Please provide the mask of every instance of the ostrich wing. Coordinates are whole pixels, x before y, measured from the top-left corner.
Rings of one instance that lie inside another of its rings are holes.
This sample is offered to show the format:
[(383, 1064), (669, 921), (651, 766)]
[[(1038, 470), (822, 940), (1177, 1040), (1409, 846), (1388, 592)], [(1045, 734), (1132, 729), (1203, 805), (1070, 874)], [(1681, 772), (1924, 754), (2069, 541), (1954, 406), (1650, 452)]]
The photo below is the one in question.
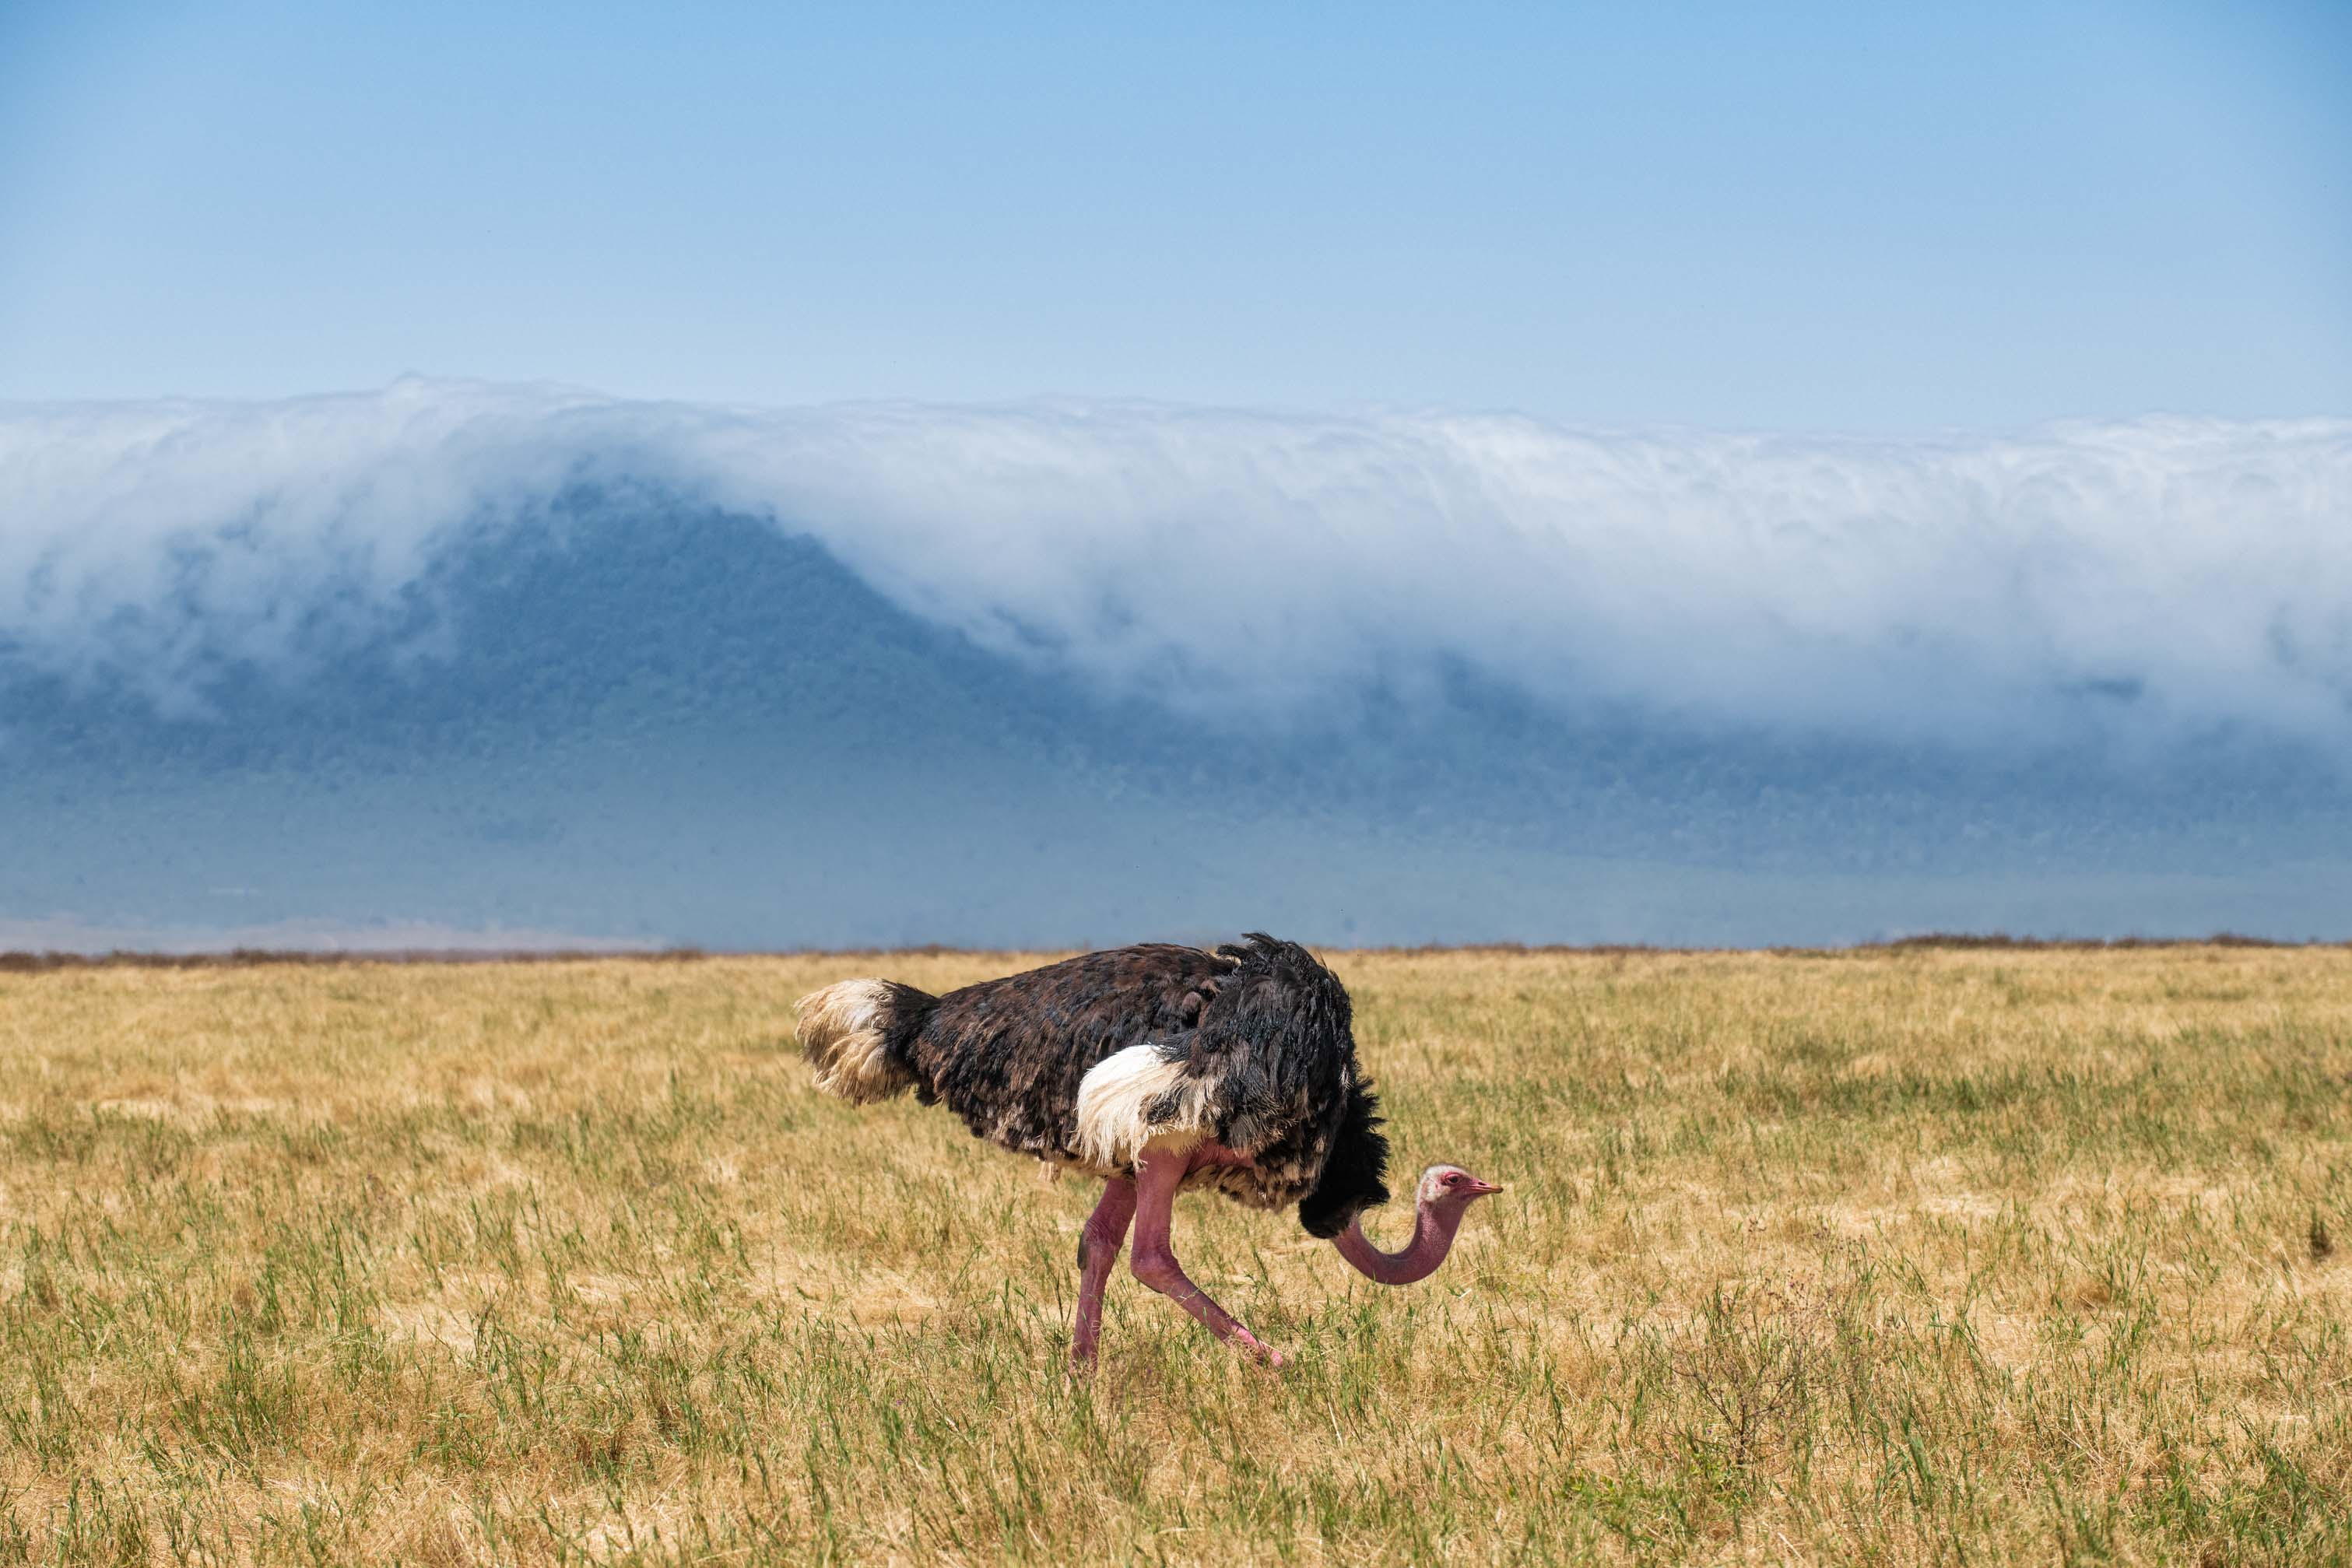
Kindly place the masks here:
[(946, 993), (929, 1010), (908, 1049), (917, 1072), (916, 1095), (925, 1103), (944, 1102), (979, 1135), (1015, 1151), (1044, 1153), (1075, 1148), (1076, 1099), (1085, 1073), (1106, 1057), (1137, 1043), (1181, 1038), (1191, 1031), (1221, 981), (1234, 970), (1233, 961), (1193, 948), (1156, 943), (1093, 953)]

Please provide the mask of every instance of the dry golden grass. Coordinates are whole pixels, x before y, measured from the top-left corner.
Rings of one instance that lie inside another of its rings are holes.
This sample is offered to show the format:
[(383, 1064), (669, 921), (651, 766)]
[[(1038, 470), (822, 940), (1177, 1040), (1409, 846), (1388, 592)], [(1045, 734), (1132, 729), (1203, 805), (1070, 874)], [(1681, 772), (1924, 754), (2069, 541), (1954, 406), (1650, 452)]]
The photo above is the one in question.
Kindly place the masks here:
[(789, 1000), (814, 984), (877, 968), (935, 990), (1026, 963), (987, 956), (73, 971), (0, 977), (0, 1562), (1933, 1561), (2297, 1563), (2352, 1560), (2352, 954), (2189, 948), (1828, 956), (1338, 955), (1406, 1171), (1450, 1156), (1511, 1186), (1475, 1213), (1454, 1263), (1422, 1287), (1373, 1287), (1280, 1217), (1188, 1198), (1177, 1239), (1194, 1273), (1295, 1361), (1279, 1375), (1244, 1364), (1120, 1273), (1094, 1384), (1064, 1374), (1075, 1237), (1094, 1193), (973, 1142), (948, 1114), (901, 1102), (863, 1113), (816, 1096), (786, 1034)]

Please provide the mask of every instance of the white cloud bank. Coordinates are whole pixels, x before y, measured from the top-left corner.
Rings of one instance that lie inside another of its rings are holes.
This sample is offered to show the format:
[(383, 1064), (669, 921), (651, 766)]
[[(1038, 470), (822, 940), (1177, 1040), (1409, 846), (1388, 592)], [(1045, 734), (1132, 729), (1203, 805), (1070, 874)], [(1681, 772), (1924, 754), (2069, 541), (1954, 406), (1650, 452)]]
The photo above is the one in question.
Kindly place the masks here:
[(565, 390), (407, 381), (377, 393), (282, 401), (0, 406), (0, 641), (39, 669), (129, 674), (165, 704), (184, 700), (224, 659), (296, 668), (378, 622), (466, 530), (505, 523), (572, 483), (631, 481), (807, 531), (893, 599), (991, 647), (1181, 703), (1287, 713), (1373, 674), (1409, 683), (1452, 658), (1551, 701), (1620, 704), (1690, 721), (1920, 739), (2041, 735), (2086, 711), (2159, 737), (2237, 727), (2342, 745), (2352, 727), (2352, 420), (2233, 423), (2169, 418), (1909, 441), (1565, 429), (1519, 418), (1415, 413), (1314, 417), (1140, 405), (857, 406), (765, 410), (622, 401)]

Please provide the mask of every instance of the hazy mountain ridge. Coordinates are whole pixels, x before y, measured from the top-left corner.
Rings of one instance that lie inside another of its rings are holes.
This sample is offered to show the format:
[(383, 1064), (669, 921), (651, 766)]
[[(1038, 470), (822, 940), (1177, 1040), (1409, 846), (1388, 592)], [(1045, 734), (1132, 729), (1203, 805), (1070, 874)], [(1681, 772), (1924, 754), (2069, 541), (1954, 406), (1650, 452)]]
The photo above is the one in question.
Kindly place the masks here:
[[(2352, 843), (2333, 764), (2278, 742), (2218, 739), (2137, 757), (2107, 737), (2002, 754), (1681, 723), (1604, 705), (1550, 706), (1446, 660), (1338, 692), (1311, 717), (1276, 724), (1248, 702), (1221, 713), (1210, 691), (1181, 711), (992, 650), (905, 610), (807, 535), (638, 484), (572, 485), (546, 502), (463, 529), (393, 601), (295, 661), (218, 660), (174, 712), (126, 676), (7, 670), (0, 788), (21, 846), (0, 873), (0, 906), (14, 914), (192, 927), (394, 918), (718, 945), (1051, 941), (1284, 922), (1323, 938), (1840, 939), (1953, 921), (1950, 901), (1905, 915), (1880, 897), (1808, 909), (1802, 889), (1842, 878), (1900, 902), (1906, 879), (1986, 898), (1988, 875), (2076, 887), (2074, 908), (2111, 910), (2107, 930), (2137, 929), (2123, 885), (2148, 876), (2220, 879), (2259, 907), (2265, 871)], [(2287, 923), (2327, 915), (2325, 897), (2279, 907)], [(2215, 920), (2289, 936), (2306, 926)]]

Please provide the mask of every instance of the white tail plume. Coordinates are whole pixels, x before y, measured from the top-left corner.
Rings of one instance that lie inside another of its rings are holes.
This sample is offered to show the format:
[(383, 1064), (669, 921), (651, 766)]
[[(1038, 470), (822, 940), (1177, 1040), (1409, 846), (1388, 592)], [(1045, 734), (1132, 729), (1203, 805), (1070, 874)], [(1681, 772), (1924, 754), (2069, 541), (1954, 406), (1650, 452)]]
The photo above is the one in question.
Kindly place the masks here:
[(857, 1104), (888, 1099), (913, 1085), (913, 1073), (889, 1052), (887, 1033), (891, 1019), (892, 988), (884, 979), (860, 978), (836, 983), (803, 996), (795, 1005), (802, 1051), (815, 1069), (818, 1088)]

